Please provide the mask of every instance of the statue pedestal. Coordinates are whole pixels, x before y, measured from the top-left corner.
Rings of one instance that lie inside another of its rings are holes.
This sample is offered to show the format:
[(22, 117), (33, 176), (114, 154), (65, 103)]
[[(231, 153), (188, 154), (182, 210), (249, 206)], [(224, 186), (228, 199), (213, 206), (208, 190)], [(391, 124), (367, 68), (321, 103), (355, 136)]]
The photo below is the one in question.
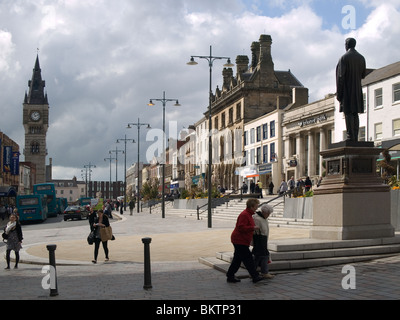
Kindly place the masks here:
[(314, 189), (313, 210), (313, 226), (310, 233), (311, 238), (336, 240), (367, 239), (389, 237), (394, 237), (394, 229), (391, 224), (390, 203), (390, 188), (382, 183), (376, 172), (376, 161), (382, 149), (374, 147), (373, 143), (365, 142), (343, 142), (331, 145), (329, 149), (320, 153), (326, 163), (327, 174), (319, 188)]

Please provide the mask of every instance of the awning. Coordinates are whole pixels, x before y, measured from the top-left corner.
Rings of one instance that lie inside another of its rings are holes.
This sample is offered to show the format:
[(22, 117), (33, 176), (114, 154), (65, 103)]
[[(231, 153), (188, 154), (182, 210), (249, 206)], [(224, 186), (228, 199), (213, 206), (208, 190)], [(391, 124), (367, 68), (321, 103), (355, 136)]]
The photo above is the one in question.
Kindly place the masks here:
[(0, 186), (0, 197), (15, 197), (17, 196), (17, 192), (15, 188), (14, 187), (6, 186)]
[(259, 176), (259, 174), (254, 174), (250, 175), (247, 175), (246, 178), (260, 177)]

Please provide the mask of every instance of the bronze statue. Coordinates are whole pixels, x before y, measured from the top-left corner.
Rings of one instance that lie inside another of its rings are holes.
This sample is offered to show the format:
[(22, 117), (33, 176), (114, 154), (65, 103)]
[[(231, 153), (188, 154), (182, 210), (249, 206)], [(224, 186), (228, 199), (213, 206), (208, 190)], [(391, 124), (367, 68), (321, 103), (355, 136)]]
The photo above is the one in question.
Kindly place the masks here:
[(364, 113), (364, 108), (362, 87), (361, 80), (365, 78), (366, 74), (366, 62), (364, 57), (355, 50), (356, 42), (355, 38), (347, 38), (345, 44), (346, 52), (339, 61), (336, 70), (337, 94), (337, 99), (340, 103), (340, 112), (344, 112), (345, 116), (347, 135), (346, 141), (352, 141), (357, 142), (359, 130), (359, 113)]

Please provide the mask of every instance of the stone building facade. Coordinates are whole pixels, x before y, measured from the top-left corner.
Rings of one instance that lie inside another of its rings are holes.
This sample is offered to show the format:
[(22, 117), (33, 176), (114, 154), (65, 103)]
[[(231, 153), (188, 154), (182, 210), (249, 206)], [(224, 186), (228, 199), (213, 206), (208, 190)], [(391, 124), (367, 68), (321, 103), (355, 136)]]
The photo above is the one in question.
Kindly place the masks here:
[(327, 149), (328, 145), (333, 142), (334, 132), (335, 108), (335, 95), (329, 95), (324, 99), (309, 104), (289, 106), (282, 115), (283, 139), (284, 150), (283, 157), (283, 179), (288, 180), (293, 176), (296, 181), (300, 178), (310, 177), (314, 184), (318, 181), (319, 177), (323, 176), (324, 170), (322, 159), (320, 152)]
[[(246, 123), (276, 110), (287, 107), (292, 101), (292, 88), (305, 88), (290, 71), (275, 71), (271, 52), (272, 40), (271, 35), (261, 35), (258, 42), (253, 42), (251, 46), (252, 56), (251, 63), (247, 56), (241, 55), (237, 56), (236, 61), (237, 71), (235, 76), (231, 68), (223, 68), (223, 83), (222, 88), (217, 87), (213, 99), (211, 114), (212, 128), (214, 132), (212, 145), (213, 149), (212, 180), (213, 184), (238, 189), (240, 180), (237, 173), (244, 161), (244, 127)], [(208, 153), (208, 144), (204, 143), (204, 151)], [(205, 120), (206, 127), (208, 128), (208, 120)], [(204, 115), (208, 115), (208, 110)]]

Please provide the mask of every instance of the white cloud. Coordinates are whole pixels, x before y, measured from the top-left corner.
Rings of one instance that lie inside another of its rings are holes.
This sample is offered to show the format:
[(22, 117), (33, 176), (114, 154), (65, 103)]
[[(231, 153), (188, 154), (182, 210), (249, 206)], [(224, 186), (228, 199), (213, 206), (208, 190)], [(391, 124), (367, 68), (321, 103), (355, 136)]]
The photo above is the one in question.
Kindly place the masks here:
[[(264, 1), (215, 0), (197, 1), (172, 0), (168, 1), (106, 0), (29, 0), (19, 1), (5, 0), (0, 3), (0, 87), (0, 111), (9, 116), (0, 122), (0, 129), (23, 146), (22, 102), (36, 57), (36, 48), (40, 49), (39, 56), (50, 104), (50, 125), (48, 137), (48, 157), (52, 157), (56, 178), (73, 178), (69, 175), (74, 170), (58, 168), (82, 168), (84, 164), (97, 162), (93, 174), (94, 179), (108, 180), (109, 164), (103, 160), (115, 146), (116, 139), (125, 137), (137, 139), (137, 130), (125, 130), (127, 123), (139, 120), (151, 123), (153, 128), (162, 128), (162, 108), (160, 104), (151, 108), (147, 106), (149, 98), (160, 98), (164, 90), (169, 98), (178, 98), (183, 106), (178, 109), (167, 103), (166, 121), (178, 120), (178, 128), (186, 127), (200, 120), (208, 105), (208, 64), (201, 60), (196, 68), (185, 65), (191, 55), (207, 55), (211, 44), (214, 55), (231, 57), (233, 63), (237, 55), (251, 55), (250, 46), (262, 33), (271, 34), (273, 41), (272, 53), (276, 70), (290, 70), (310, 91), (311, 101), (322, 98), (326, 94), (335, 91), (334, 71), (339, 58), (344, 52), (344, 35), (337, 27), (327, 31), (323, 26), (323, 17), (317, 15), (309, 6), (312, 1), (275, 1), (272, 6), (288, 9), (283, 15), (272, 18), (260, 14)], [(380, 67), (397, 60), (399, 56), (399, 1), (393, 0), (383, 4), (379, 1), (365, 2), (365, 6), (373, 5), (371, 15), (363, 26), (350, 34), (356, 36), (359, 49), (372, 67)], [(215, 61), (213, 69), (213, 90), (222, 84), (222, 61)], [(136, 162), (136, 146), (129, 154), (128, 163)], [(143, 155), (147, 145), (143, 141)], [(121, 166), (118, 176), (123, 177)], [(146, 132), (142, 130), (142, 142)], [(9, 113), (11, 107), (15, 112)]]

